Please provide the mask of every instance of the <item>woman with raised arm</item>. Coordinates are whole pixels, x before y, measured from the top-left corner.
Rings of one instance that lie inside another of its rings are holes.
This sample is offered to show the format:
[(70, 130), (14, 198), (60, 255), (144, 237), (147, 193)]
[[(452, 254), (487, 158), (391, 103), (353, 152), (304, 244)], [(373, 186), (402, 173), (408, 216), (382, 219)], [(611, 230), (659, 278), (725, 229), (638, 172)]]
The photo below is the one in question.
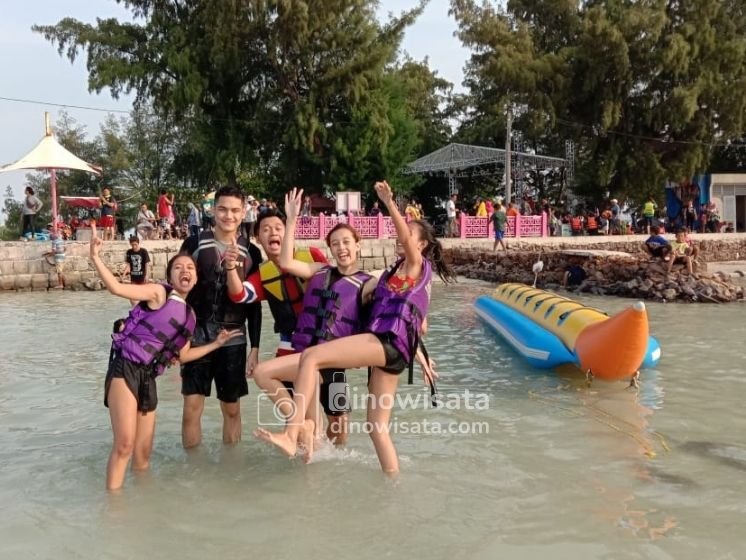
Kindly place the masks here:
[[(417, 220), (407, 223), (400, 213), (388, 183), (384, 181), (375, 183), (375, 188), (381, 200), (386, 206), (397, 230), (399, 259), (379, 279), (373, 298), (373, 304), (366, 333), (330, 341), (325, 344), (305, 349), (300, 360), (300, 368), (295, 381), (294, 411), (283, 432), (273, 433), (261, 428), (254, 432), (256, 436), (279, 447), (286, 455), (295, 456), (297, 443), (310, 395), (314, 393), (319, 370), (329, 368), (357, 368), (369, 366), (373, 368), (368, 387), (370, 394), (368, 402), (368, 426), (382, 469), (388, 473), (398, 472), (399, 464), (388, 426), (399, 376), (415, 358), (418, 342), (429, 306), (433, 267), (445, 282), (455, 278), (447, 264), (443, 261), (441, 247), (430, 224)], [(426, 374), (432, 374), (431, 368), (426, 368)]]
[[(254, 380), (267, 394), (284, 416), (289, 417), (293, 406), (288, 387), (296, 377), (301, 352), (306, 348), (338, 338), (362, 332), (364, 325), (361, 315), (361, 306), (371, 298), (376, 285), (376, 279), (359, 269), (360, 236), (354, 228), (346, 224), (338, 224), (328, 233), (326, 241), (336, 262), (336, 267), (323, 262), (310, 262), (298, 259), (295, 249), (295, 231), (302, 204), (303, 190), (294, 189), (285, 196), (286, 223), (279, 258), (279, 266), (283, 273), (306, 281), (302, 304), (298, 313), (291, 341), (295, 353), (282, 356), (258, 364), (253, 374)], [(328, 387), (333, 383), (346, 383), (344, 368), (321, 370), (321, 384), (318, 398), (328, 419), (326, 432), (328, 439), (338, 445), (345, 444), (347, 436), (347, 407), (333, 403)], [(248, 280), (244, 284), (228, 262), (228, 285), (230, 297), (251, 303), (259, 291)], [(312, 433), (320, 430), (320, 426), (307, 424), (302, 439), (307, 448), (312, 445)], [(309, 416), (315, 419), (315, 405)]]
[(162, 374), (168, 364), (175, 360), (186, 362), (196, 360), (221, 346), (240, 332), (223, 331), (213, 343), (191, 349), (190, 341), (195, 325), (194, 312), (184, 299), (197, 281), (195, 263), (190, 255), (177, 255), (169, 260), (166, 271), (169, 284), (121, 284), (100, 258), (101, 241), (96, 234), (96, 225), (91, 225), (90, 258), (107, 290), (114, 295), (140, 302), (134, 306), (125, 320), (116, 321), (105, 384), (104, 404), (109, 408), (113, 435), (113, 446), (108, 460), (106, 485), (108, 490), (118, 490), (123, 484), (128, 463), (132, 457), (134, 470), (148, 469), (153, 444), (157, 395), (155, 378)]

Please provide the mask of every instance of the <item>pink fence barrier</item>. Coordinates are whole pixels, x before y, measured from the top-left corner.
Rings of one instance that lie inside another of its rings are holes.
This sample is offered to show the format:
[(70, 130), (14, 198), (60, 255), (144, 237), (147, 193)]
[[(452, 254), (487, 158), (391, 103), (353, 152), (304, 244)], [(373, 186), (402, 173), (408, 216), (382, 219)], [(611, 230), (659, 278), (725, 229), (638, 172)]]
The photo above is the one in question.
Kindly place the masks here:
[[(537, 216), (508, 216), (505, 237), (512, 237), (516, 238), (527, 237), (544, 237), (548, 236), (547, 216), (545, 212)], [(472, 216), (463, 216), (459, 227), (459, 237), (463, 239), (468, 238), (494, 238), (494, 231), (492, 221), (487, 218), (480, 218)]]
[[(379, 239), (396, 238), (395, 228), (390, 217), (380, 215), (376, 217), (361, 217), (351, 216), (347, 218), (347, 222), (355, 228), (363, 239)], [(544, 213), (539, 216), (528, 216), (508, 217), (506, 232), (506, 237), (547, 237), (547, 217)], [(325, 239), (327, 234), (339, 221), (338, 216), (299, 217), (296, 232), (296, 239)], [(488, 218), (480, 218), (472, 216), (463, 216), (459, 225), (459, 237), (463, 239), (470, 238), (492, 238), (494, 234), (492, 223)]]

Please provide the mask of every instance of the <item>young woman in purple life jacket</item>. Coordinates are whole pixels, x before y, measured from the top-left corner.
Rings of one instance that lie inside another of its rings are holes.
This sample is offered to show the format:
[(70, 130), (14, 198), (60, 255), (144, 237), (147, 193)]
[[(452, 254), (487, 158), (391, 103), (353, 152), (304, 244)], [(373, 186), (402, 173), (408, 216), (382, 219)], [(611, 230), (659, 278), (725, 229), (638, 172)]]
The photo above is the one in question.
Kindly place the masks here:
[(91, 225), (90, 258), (100, 277), (109, 292), (117, 296), (138, 301), (125, 321), (116, 321), (105, 387), (105, 405), (109, 408), (113, 435), (113, 446), (108, 460), (106, 485), (108, 490), (118, 490), (123, 484), (128, 463), (133, 458), (133, 470), (144, 470), (148, 468), (153, 445), (157, 396), (155, 378), (162, 373), (171, 361), (186, 362), (196, 360), (216, 349), (235, 336), (240, 335), (240, 331), (222, 331), (213, 344), (192, 348), (189, 341), (195, 326), (194, 312), (184, 299), (197, 281), (196, 266), (190, 255), (177, 255), (168, 262), (166, 272), (169, 284), (120, 284), (98, 255), (103, 243), (97, 236), (95, 224)]
[[(371, 298), (377, 282), (375, 278), (359, 269), (360, 236), (354, 228), (346, 224), (337, 224), (328, 234), (326, 240), (337, 266), (314, 262), (305, 262), (294, 258), (295, 228), (303, 203), (303, 190), (295, 188), (285, 196), (286, 225), (281, 247), (279, 265), (282, 271), (298, 278), (307, 279), (302, 306), (292, 338), (292, 346), (296, 353), (278, 357), (258, 364), (252, 378), (268, 395), (284, 418), (290, 417), (294, 406), (292, 397), (283, 382), (293, 382), (297, 374), (301, 352), (308, 347), (326, 343), (331, 340), (363, 332), (364, 326), (360, 308)], [(329, 384), (345, 381), (343, 368), (321, 371), (320, 397), (314, 400), (314, 407), (309, 407), (308, 417), (313, 419), (302, 432), (301, 439), (307, 448), (312, 445), (314, 432), (322, 433), (315, 403), (320, 402), (328, 419), (327, 438), (338, 445), (345, 444), (347, 437), (348, 414), (345, 406), (331, 406), (329, 392)], [(229, 295), (252, 291), (250, 286), (242, 285), (238, 273), (230, 272), (228, 278)]]
[(338, 339), (306, 349), (301, 356), (299, 371), (295, 379), (294, 409), (283, 432), (275, 433), (259, 428), (255, 433), (256, 437), (278, 446), (286, 455), (295, 456), (299, 434), (308, 426), (303, 421), (308, 403), (313, 401), (319, 370), (333, 367), (348, 368), (373, 367), (368, 386), (369, 392), (367, 422), (383, 472), (396, 473), (399, 469), (398, 457), (389, 433), (389, 422), (400, 373), (408, 367), (417, 352), (417, 343), (428, 311), (433, 267), (444, 281), (453, 280), (454, 276), (447, 264), (442, 260), (441, 246), (435, 237), (433, 228), (426, 222), (418, 220), (407, 223), (398, 211), (390, 186), (384, 181), (374, 184), (378, 195), (387, 208), (396, 228), (400, 258), (379, 279), (373, 298), (373, 306), (365, 333)]

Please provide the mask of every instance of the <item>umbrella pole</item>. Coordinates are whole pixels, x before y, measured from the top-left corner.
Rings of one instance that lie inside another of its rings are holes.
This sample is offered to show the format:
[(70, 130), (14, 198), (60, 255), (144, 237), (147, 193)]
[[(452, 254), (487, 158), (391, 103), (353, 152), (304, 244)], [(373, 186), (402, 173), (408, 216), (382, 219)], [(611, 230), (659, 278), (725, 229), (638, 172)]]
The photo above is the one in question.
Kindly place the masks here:
[(58, 214), (57, 209), (56, 176), (56, 172), (55, 168), (50, 170), (51, 178), (51, 182), (52, 216), (52, 233), (56, 238), (57, 232), (57, 216)]

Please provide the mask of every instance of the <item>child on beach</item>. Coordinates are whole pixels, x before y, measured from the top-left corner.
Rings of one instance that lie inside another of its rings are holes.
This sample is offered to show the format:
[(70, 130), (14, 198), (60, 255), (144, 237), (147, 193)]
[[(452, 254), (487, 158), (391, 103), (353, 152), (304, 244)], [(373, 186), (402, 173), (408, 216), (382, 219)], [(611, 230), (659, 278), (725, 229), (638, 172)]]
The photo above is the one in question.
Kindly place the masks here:
[[(356, 230), (347, 224), (338, 224), (327, 234), (327, 243), (336, 262), (334, 267), (324, 262), (310, 262), (299, 259), (294, 249), (296, 224), (302, 208), (302, 190), (294, 189), (285, 198), (286, 221), (279, 259), (279, 266), (284, 273), (300, 279), (308, 280), (300, 309), (291, 335), (293, 353), (258, 364), (253, 375), (254, 380), (268, 395), (283, 414), (289, 416), (292, 405), (287, 383), (295, 380), (301, 353), (307, 347), (325, 343), (329, 340), (363, 332), (362, 305), (371, 298), (377, 282), (372, 276), (358, 269), (360, 238)], [(329, 393), (330, 383), (346, 383), (344, 372), (341, 368), (321, 370), (322, 381), (318, 397), (328, 418), (327, 437), (338, 445), (345, 443), (347, 434), (347, 406), (335, 406)], [(229, 294), (233, 300), (238, 295), (258, 292), (250, 283), (242, 288), (237, 274), (233, 273), (228, 278)]]
[(651, 226), (650, 231), (651, 235), (642, 245), (643, 250), (651, 256), (654, 257), (660, 257), (665, 261), (669, 261), (672, 248), (670, 243), (665, 238), (660, 235), (660, 228), (657, 226)]
[(108, 291), (116, 296), (139, 301), (123, 323), (116, 323), (106, 380), (104, 404), (109, 408), (113, 435), (113, 446), (108, 460), (106, 485), (108, 490), (118, 490), (123, 484), (127, 466), (132, 457), (134, 470), (144, 470), (148, 468), (153, 445), (157, 396), (155, 379), (173, 359), (186, 362), (198, 359), (221, 346), (233, 337), (240, 335), (240, 331), (221, 331), (215, 342), (192, 349), (189, 341), (196, 325), (194, 312), (184, 299), (197, 281), (195, 263), (189, 255), (177, 255), (168, 262), (166, 272), (169, 284), (121, 284), (102, 261), (99, 254), (103, 243), (96, 235), (96, 225), (92, 224), (92, 235), (90, 243), (90, 259)]
[(675, 263), (683, 261), (686, 264), (689, 275), (693, 273), (692, 252), (690, 247), (686, 240), (686, 230), (680, 229), (676, 231), (675, 240), (671, 245), (671, 253), (672, 257), (668, 262), (667, 272), (670, 274)]
[[(286, 455), (295, 456), (300, 431), (309, 429), (305, 419), (307, 407), (314, 397), (319, 370), (327, 368), (356, 368), (368, 366), (373, 367), (369, 382), (368, 419), (370, 432), (382, 469), (387, 473), (396, 473), (399, 469), (398, 457), (389, 433), (389, 422), (399, 375), (414, 360), (418, 341), (429, 306), (432, 271), (434, 267), (444, 281), (453, 280), (453, 274), (442, 258), (441, 246), (435, 237), (433, 227), (424, 221), (405, 222), (396, 205), (390, 185), (384, 181), (374, 184), (378, 195), (387, 208), (396, 228), (400, 257), (395, 264), (382, 275), (376, 288), (366, 333), (337, 339), (305, 349), (300, 359), (300, 367), (295, 380), (295, 392), (293, 413), (282, 433), (272, 433), (260, 427), (255, 433), (256, 437), (278, 446)], [(307, 461), (312, 452), (308, 448)]]
[(507, 216), (500, 203), (498, 202), (494, 207), (494, 211), (491, 215), (490, 218), (493, 224), (494, 232), (494, 238), (493, 251), (497, 251), (498, 244), (502, 246), (503, 250), (507, 250), (507, 247), (504, 241), (504, 237), (507, 220)]

